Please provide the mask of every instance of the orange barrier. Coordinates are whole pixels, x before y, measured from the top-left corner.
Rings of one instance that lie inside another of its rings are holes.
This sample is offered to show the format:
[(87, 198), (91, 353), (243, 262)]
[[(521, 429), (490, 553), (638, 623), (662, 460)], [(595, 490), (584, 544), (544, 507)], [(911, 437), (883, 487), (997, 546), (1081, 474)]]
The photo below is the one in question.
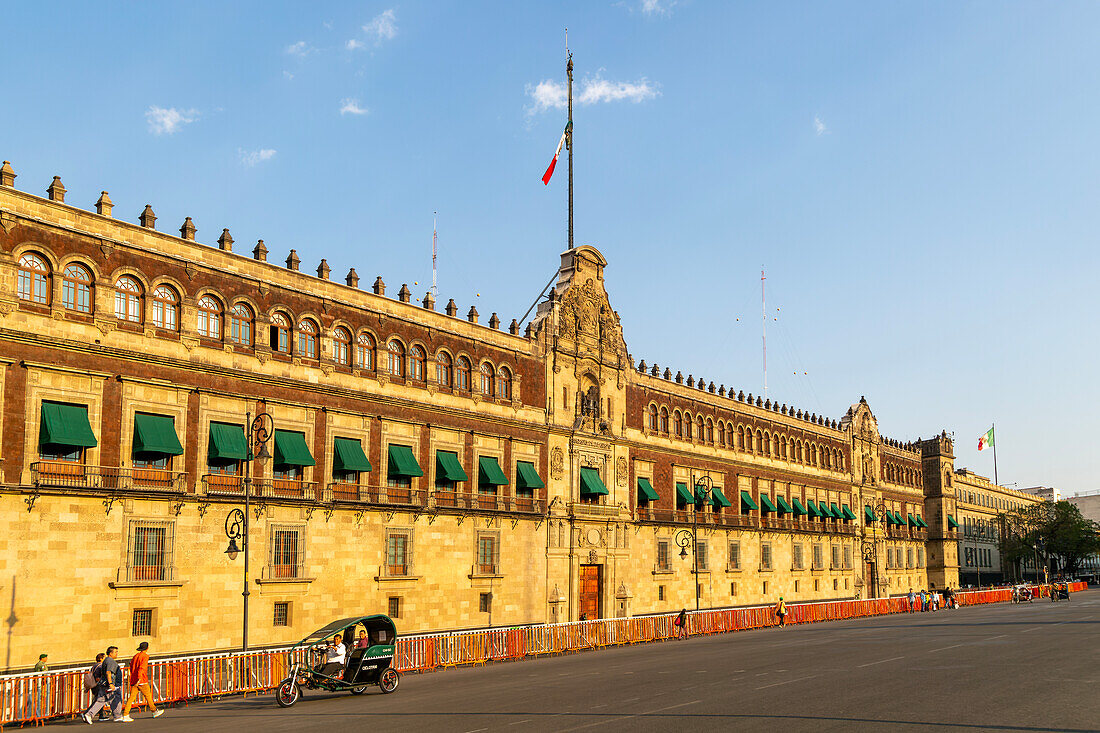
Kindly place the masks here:
[[(446, 667), (579, 651), (617, 645), (652, 642), (676, 638), (678, 629), (673, 624), (676, 614), (661, 615), (410, 636), (398, 639), (393, 665), (401, 672), (422, 671)], [(150, 677), (157, 704), (274, 689), (287, 673), (295, 651), (283, 648), (156, 660), (150, 664)], [(77, 715), (91, 703), (91, 694), (83, 689), (84, 668), (0, 676), (0, 727), (10, 723), (40, 722), (52, 718)], [(900, 597), (788, 604), (787, 624), (804, 624), (908, 612), (907, 598)], [(778, 624), (773, 605), (746, 608), (709, 610), (687, 613), (687, 629), (691, 635), (712, 634), (769, 627)], [(960, 606), (1011, 601), (1011, 588), (956, 592)], [(1049, 595), (1050, 586), (1036, 586), (1037, 598)], [(1087, 589), (1086, 583), (1071, 583), (1070, 593)], [(123, 665), (124, 685), (127, 670)]]

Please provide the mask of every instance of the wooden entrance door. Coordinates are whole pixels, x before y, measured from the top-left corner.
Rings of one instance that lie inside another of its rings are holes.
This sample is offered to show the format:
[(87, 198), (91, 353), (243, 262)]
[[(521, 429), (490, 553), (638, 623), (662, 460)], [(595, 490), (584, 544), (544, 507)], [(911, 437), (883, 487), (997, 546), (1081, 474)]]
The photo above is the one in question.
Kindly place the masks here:
[(588, 619), (595, 619), (600, 617), (601, 604), (602, 572), (602, 565), (580, 565), (579, 599), (579, 614)]

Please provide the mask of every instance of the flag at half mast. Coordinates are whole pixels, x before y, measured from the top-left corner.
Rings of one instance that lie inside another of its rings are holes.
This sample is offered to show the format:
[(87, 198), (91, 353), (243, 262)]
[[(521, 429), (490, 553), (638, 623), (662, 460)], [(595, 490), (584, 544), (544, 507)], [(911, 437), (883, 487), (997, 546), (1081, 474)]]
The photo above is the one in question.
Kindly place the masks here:
[(547, 186), (553, 174), (562, 149), (565, 143), (573, 123), (569, 121), (566, 126), (561, 137), (555, 153), (548, 167), (542, 177), (542, 182)]
[(978, 451), (980, 452), (986, 448), (994, 445), (994, 429), (992, 426), (985, 434), (978, 439)]

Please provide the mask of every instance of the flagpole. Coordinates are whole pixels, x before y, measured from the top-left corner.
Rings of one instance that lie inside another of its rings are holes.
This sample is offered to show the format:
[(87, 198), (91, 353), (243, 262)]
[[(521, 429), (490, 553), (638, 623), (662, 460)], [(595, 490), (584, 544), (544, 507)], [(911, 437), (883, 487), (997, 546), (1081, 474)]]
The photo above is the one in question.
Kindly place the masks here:
[(993, 423), (991, 427), (991, 431), (993, 435), (993, 442), (994, 474), (994, 481), (995, 485), (999, 485), (997, 470), (997, 456), (996, 445), (997, 443), (995, 435), (995, 423)]
[(573, 205), (573, 149), (572, 112), (573, 101), (572, 96), (573, 74), (573, 67), (572, 54), (568, 50), (568, 40), (567, 43), (567, 71), (568, 93), (568, 121), (566, 137), (566, 142), (569, 154), (568, 167), (568, 248), (573, 250), (574, 244)]

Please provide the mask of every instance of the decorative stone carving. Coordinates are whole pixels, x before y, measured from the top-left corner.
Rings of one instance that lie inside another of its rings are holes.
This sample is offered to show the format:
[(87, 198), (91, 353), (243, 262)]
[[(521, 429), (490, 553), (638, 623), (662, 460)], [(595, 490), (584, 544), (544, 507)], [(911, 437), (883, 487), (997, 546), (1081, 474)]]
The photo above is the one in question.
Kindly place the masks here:
[(194, 278), (197, 273), (197, 269), (193, 263), (189, 262), (185, 266), (185, 273), (187, 276), (189, 281), (193, 281)]
[(619, 487), (624, 487), (627, 485), (628, 477), (628, 465), (625, 457), (619, 456), (617, 463), (617, 469), (616, 474)]
[(555, 447), (551, 453), (550, 468), (551, 466), (551, 475), (553, 479), (558, 480), (562, 478), (564, 462), (564, 453), (560, 447)]

